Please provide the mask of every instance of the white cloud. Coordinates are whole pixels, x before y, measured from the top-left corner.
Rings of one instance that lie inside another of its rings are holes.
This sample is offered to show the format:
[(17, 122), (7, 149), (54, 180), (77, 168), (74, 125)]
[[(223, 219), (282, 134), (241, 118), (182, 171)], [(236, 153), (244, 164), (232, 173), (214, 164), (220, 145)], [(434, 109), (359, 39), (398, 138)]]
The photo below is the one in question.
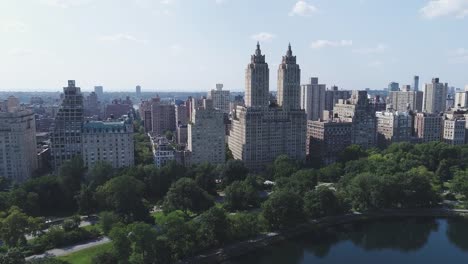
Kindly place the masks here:
[(0, 30), (1, 32), (10, 33), (23, 33), (28, 31), (28, 27), (25, 23), (18, 21), (1, 21), (0, 24)]
[(159, 3), (166, 5), (174, 4), (176, 1), (177, 0), (161, 0), (161, 2)]
[(215, 3), (220, 5), (223, 4), (224, 4), (228, 1), (226, 0), (215, 0)]
[(379, 44), (375, 47), (368, 48), (354, 49), (353, 51), (354, 53), (363, 54), (372, 54), (383, 53), (387, 50), (387, 46), (383, 44)]
[(296, 2), (289, 14), (289, 16), (296, 16), (294, 15), (303, 16), (309, 16), (318, 11), (318, 8), (311, 4), (310, 4), (303, 0), (299, 0), (301, 1)]
[(266, 32), (260, 32), (260, 33), (252, 35), (251, 38), (257, 41), (268, 42), (272, 41), (276, 36), (273, 34)]
[(352, 40), (341, 40), (337, 41), (325, 40), (317, 40), (313, 42), (312, 41), (311, 48), (315, 49), (319, 49), (329, 47), (341, 47), (350, 46), (353, 44)]
[(462, 18), (468, 15), (468, 0), (430, 0), (424, 7), (420, 9), (420, 13), (427, 18), (433, 18), (447, 16), (454, 16), (458, 18)]
[(40, 0), (44, 3), (48, 5), (57, 7), (66, 8), (74, 7), (89, 3), (93, 1), (94, 0)]
[(11, 55), (16, 56), (25, 56), (33, 54), (33, 50), (29, 49), (21, 48), (15, 48), (9, 51), (10, 56)]
[(105, 35), (101, 36), (98, 38), (100, 41), (113, 42), (130, 41), (131, 42), (146, 43), (147, 41), (148, 40), (139, 39), (131, 35), (122, 33), (117, 33), (119, 34), (109, 35)]

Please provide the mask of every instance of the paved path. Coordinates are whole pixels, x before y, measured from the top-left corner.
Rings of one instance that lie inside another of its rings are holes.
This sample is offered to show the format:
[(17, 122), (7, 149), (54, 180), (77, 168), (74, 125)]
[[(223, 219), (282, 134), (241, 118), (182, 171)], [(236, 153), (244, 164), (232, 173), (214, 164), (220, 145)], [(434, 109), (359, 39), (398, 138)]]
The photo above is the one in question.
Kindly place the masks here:
[(38, 255), (34, 255), (26, 258), (26, 260), (36, 259), (40, 258), (49, 257), (55, 257), (68, 255), (75, 252), (85, 249), (104, 244), (110, 242), (110, 239), (106, 237), (102, 237), (102, 238), (75, 245), (67, 247), (62, 248), (58, 248), (47, 251), (45, 253)]

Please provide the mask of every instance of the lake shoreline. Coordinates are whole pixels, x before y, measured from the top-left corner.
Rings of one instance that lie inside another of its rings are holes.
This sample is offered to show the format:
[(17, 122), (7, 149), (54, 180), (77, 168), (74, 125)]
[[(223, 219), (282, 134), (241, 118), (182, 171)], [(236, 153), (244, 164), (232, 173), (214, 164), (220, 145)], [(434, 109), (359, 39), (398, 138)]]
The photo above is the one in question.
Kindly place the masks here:
[(312, 220), (308, 222), (289, 229), (260, 235), (255, 238), (228, 245), (224, 247), (208, 251), (208, 252), (177, 262), (180, 264), (190, 264), (195, 263), (206, 264), (223, 263), (227, 262), (231, 259), (239, 257), (280, 242), (285, 241), (315, 230), (319, 229), (371, 220), (407, 217), (433, 217), (440, 218), (468, 216), (468, 210), (463, 210), (439, 208), (431, 208), (427, 209), (392, 209), (366, 212), (364, 213), (355, 213), (344, 215), (321, 218), (322, 219)]

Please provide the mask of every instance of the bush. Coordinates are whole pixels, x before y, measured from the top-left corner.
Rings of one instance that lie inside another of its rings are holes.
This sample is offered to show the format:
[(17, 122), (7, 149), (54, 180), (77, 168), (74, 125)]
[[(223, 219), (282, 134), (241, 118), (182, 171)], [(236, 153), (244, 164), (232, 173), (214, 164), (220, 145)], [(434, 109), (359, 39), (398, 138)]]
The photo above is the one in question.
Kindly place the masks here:
[(32, 241), (32, 249), (34, 253), (42, 253), (43, 251), (59, 247), (69, 246), (75, 244), (89, 240), (97, 238), (101, 235), (99, 233), (96, 229), (86, 230), (82, 228), (78, 228), (74, 230), (68, 232), (61, 228), (57, 227), (51, 227), (49, 231), (41, 235)]
[(98, 222), (102, 230), (105, 235), (108, 235), (113, 226), (119, 222), (120, 220), (119, 216), (116, 214), (112, 212), (108, 211), (104, 211), (99, 214), (99, 222)]
[(262, 230), (258, 217), (258, 215), (251, 213), (239, 213), (229, 217), (229, 240), (234, 241), (238, 241), (253, 237), (259, 234)]

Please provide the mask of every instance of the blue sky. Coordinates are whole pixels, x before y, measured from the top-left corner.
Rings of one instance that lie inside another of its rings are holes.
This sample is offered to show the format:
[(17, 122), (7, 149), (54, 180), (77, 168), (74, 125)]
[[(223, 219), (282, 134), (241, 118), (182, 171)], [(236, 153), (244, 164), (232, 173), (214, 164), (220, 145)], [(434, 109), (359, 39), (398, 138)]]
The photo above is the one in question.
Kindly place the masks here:
[(224, 83), (226, 88), (235, 91), (244, 91), (244, 70), (259, 39), (263, 50), (267, 57), (271, 73), (270, 90), (276, 90), (276, 71), (289, 41), (302, 69), (302, 82), (313, 76), (319, 77), (320, 82), (329, 85), (335, 84), (344, 89), (384, 88), (391, 80), (410, 85), (413, 75), (420, 75), (422, 84), (435, 76), (455, 87), (462, 87), (468, 83), (468, 0), (300, 0), (30, 0), (0, 0), (0, 90), (61, 90), (68, 79), (75, 79), (84, 90), (90, 90), (95, 85), (103, 85), (108, 91), (133, 90), (136, 84), (142, 85), (144, 91), (203, 91), (213, 88), (217, 82)]

